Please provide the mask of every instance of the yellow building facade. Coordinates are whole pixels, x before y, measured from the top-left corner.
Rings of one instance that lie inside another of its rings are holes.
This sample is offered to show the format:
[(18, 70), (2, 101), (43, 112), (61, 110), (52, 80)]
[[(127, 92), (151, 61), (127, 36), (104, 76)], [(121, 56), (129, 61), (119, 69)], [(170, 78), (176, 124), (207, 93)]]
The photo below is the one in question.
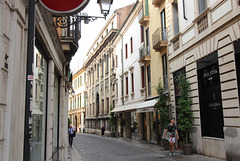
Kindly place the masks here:
[[(164, 87), (166, 96), (169, 97), (169, 73), (167, 37), (167, 29), (168, 27), (166, 14), (169, 9), (165, 4), (165, 0), (143, 0), (139, 2), (142, 3), (142, 10), (139, 14), (139, 22), (141, 26), (141, 35), (144, 40), (145, 48), (139, 52), (141, 56), (140, 62), (144, 64), (146, 98), (145, 103), (149, 102), (154, 99), (158, 96), (156, 89), (159, 81), (161, 81)], [(146, 112), (142, 114), (143, 120), (146, 120), (146, 125), (147, 133), (143, 134), (147, 139), (148, 142), (159, 142), (159, 140), (161, 132), (159, 131), (160, 127), (156, 127), (156, 123), (158, 119), (157, 113), (154, 109), (153, 111)], [(154, 106), (154, 104), (151, 105)]]

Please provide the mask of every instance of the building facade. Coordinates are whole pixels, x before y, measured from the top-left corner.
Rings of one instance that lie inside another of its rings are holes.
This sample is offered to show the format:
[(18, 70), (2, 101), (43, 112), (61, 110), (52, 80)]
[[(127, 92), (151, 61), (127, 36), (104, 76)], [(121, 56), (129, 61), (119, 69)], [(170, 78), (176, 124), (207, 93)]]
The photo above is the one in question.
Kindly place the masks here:
[[(117, 117), (117, 131), (118, 136), (122, 136), (128, 138), (137, 139), (141, 138), (140, 125), (140, 115), (136, 111), (140, 104), (144, 100), (145, 96), (145, 92), (141, 91), (142, 85), (141, 64), (139, 64), (139, 50), (142, 44), (140, 36), (140, 26), (138, 22), (138, 14), (141, 9), (141, 4), (137, 1), (134, 5), (123, 25), (120, 29), (113, 42), (115, 59), (116, 61), (116, 74), (115, 85), (116, 93), (115, 97), (116, 107), (110, 112), (114, 112)], [(124, 124), (120, 123), (124, 120)]]
[[(31, 45), (35, 47), (33, 56), (32, 69), (33, 74), (27, 76), (27, 52), (28, 26), (29, 7), (28, 1), (18, 0), (16, 1), (1, 1), (0, 6), (0, 73), (0, 160), (5, 161), (16, 160), (20, 161), (33, 160), (67, 160), (67, 149), (68, 145), (67, 132), (67, 111), (68, 101), (67, 103), (69, 82), (67, 78), (69, 71), (69, 61), (74, 54), (78, 47), (77, 42), (67, 35), (63, 36), (60, 32), (58, 34), (52, 14), (45, 9), (40, 3), (35, 3), (35, 38), (31, 41)], [(26, 87), (27, 88), (26, 81), (30, 81), (32, 85), (30, 92), (30, 109), (29, 122), (25, 120), (25, 115), (29, 114), (28, 112)], [(63, 47), (69, 47), (70, 45), (74, 46), (71, 51)], [(68, 42), (63, 45), (64, 39), (68, 39)]]
[(149, 109), (142, 114), (146, 121), (146, 140), (149, 142), (154, 142), (159, 144), (161, 131), (159, 132), (160, 126), (157, 120), (160, 118), (154, 107), (157, 101), (157, 96), (158, 96), (156, 88), (159, 82), (162, 82), (165, 92), (166, 97), (168, 97), (170, 107), (169, 86), (169, 67), (168, 58), (167, 27), (168, 25), (166, 19), (167, 19), (166, 12), (168, 12), (166, 7), (165, 0), (161, 1), (157, 0), (143, 0), (139, 2), (142, 4), (142, 9), (139, 15), (139, 23), (141, 26), (141, 36), (143, 43), (143, 45), (140, 51), (140, 61), (142, 65), (144, 75), (145, 83), (144, 87), (146, 95), (145, 101), (141, 106), (141, 108)]
[(86, 100), (86, 86), (85, 88), (86, 80), (86, 74), (85, 69), (84, 67), (79, 70), (73, 75), (72, 84), (74, 92), (69, 95), (68, 117), (70, 119), (71, 123), (74, 127), (76, 127), (77, 132), (84, 132), (85, 122), (85, 118)]
[(191, 108), (193, 112), (194, 119), (193, 124), (193, 132), (191, 136), (193, 143), (193, 148), (197, 153), (218, 158), (230, 160), (238, 160), (240, 152), (238, 147), (240, 144), (240, 136), (239, 89), (239, 69), (240, 35), (240, 5), (238, 0), (208, 0), (182, 1), (172, 0), (167, 2), (167, 7), (170, 11), (167, 17), (173, 17), (166, 20), (171, 25), (167, 28), (168, 34), (169, 46), (170, 78), (172, 103), (174, 115), (178, 118), (176, 110), (176, 103), (180, 92), (177, 90), (179, 75), (184, 74), (190, 83), (191, 92), (189, 94), (193, 101)]
[(100, 134), (100, 128), (104, 125), (106, 130), (104, 134), (109, 135), (110, 133), (109, 121), (110, 113), (110, 107), (115, 108), (115, 86), (114, 82), (115, 78), (115, 62), (113, 53), (112, 40), (117, 33), (119, 29), (123, 24), (131, 9), (134, 5), (130, 5), (119, 9), (115, 11), (101, 31), (87, 54), (88, 58), (84, 65), (86, 69), (87, 77), (87, 82), (86, 87), (87, 95), (86, 120), (86, 127), (85, 125), (86, 132), (92, 133), (96, 133)]

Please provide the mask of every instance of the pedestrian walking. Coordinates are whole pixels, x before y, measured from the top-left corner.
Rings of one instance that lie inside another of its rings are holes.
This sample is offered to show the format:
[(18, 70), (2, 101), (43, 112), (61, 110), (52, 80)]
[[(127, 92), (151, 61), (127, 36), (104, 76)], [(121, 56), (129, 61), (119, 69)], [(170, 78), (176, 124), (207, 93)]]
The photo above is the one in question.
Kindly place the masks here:
[(179, 139), (179, 134), (178, 136), (177, 126), (175, 124), (175, 118), (172, 118), (170, 123), (167, 128), (165, 132), (165, 134), (164, 138), (166, 139), (166, 136), (167, 134), (170, 135), (169, 141), (170, 143), (170, 156), (173, 156), (174, 154), (175, 137), (176, 134), (178, 141)]
[(105, 129), (104, 124), (101, 129), (101, 135), (104, 136)]
[(72, 147), (73, 141), (73, 137), (75, 137), (75, 127), (74, 127), (70, 125), (69, 130), (68, 128), (69, 140), (69, 146)]

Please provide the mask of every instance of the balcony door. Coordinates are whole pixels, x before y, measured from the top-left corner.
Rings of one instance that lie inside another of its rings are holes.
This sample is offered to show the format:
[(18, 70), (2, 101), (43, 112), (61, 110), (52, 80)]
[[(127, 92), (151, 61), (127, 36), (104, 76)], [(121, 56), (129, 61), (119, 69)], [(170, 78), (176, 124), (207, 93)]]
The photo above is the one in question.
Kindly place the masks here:
[(162, 40), (166, 40), (167, 35), (166, 34), (166, 23), (165, 14), (165, 10), (164, 8), (160, 14), (161, 20), (161, 32)]

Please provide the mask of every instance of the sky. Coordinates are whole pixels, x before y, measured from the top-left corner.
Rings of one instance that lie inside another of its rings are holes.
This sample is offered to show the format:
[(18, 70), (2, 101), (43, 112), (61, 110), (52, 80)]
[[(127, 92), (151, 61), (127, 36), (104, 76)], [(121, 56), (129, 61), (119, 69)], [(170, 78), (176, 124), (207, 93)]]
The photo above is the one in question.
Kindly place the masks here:
[[(84, 24), (82, 20), (81, 25), (81, 38), (78, 43), (79, 43), (79, 47), (78, 50), (75, 55), (72, 59), (70, 65), (70, 67), (73, 72), (74, 73), (81, 69), (85, 60), (87, 59), (86, 55), (91, 46), (103, 27), (107, 21), (111, 16), (116, 9), (132, 4), (136, 2), (136, 0), (113, 0), (113, 3), (110, 8), (110, 12), (108, 16), (107, 15), (106, 20), (101, 18), (89, 23), (90, 24)], [(97, 16), (102, 17), (100, 10), (99, 3), (98, 5), (97, 0), (90, 0), (89, 4), (80, 12), (83, 13), (87, 13), (89, 17), (90, 16)]]

